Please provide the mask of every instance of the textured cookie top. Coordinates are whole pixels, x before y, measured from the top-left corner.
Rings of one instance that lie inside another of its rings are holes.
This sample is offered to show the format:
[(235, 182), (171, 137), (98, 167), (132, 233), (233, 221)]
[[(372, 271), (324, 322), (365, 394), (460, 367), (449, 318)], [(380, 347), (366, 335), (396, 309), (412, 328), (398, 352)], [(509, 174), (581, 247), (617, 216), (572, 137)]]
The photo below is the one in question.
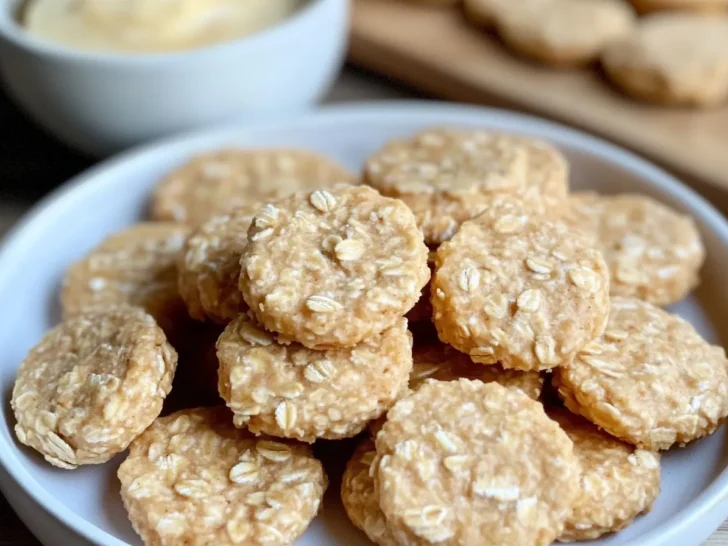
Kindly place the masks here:
[(728, 413), (728, 363), (724, 349), (707, 343), (688, 322), (648, 303), (626, 298), (612, 298), (611, 311), (607, 328), (602, 337), (586, 346), (567, 367), (556, 370), (554, 380), (567, 406), (575, 413), (580, 413), (611, 434), (633, 444), (649, 449), (667, 449), (675, 443), (683, 444), (712, 432)]
[(451, 238), (463, 222), (480, 214), (491, 202), (495, 195), (508, 194), (527, 195), (541, 206), (551, 206), (566, 198), (568, 183), (568, 167), (564, 158), (556, 148), (543, 141), (509, 134), (470, 129), (429, 129), (406, 140), (392, 141), (365, 163), (365, 180), (385, 194), (402, 199), (412, 210), (428, 244), (439, 244)]
[(82, 464), (103, 463), (126, 448), (129, 442), (149, 426), (161, 411), (164, 398), (169, 393), (177, 362), (177, 355), (152, 317), (139, 308), (125, 307), (111, 307), (105, 310), (88, 312), (66, 320), (47, 333), (22, 362), (14, 385), (11, 404), (17, 420), (15, 431), (19, 440), (42, 453), (47, 461), (58, 467), (70, 469)]
[(270, 441), (233, 428), (227, 409), (188, 409), (159, 419), (132, 444), (129, 455), (118, 470), (123, 500), (135, 530), (148, 545), (211, 544), (226, 546), (236, 544), (262, 544), (280, 546), (292, 544), (316, 515), (327, 483), (322, 465), (312, 455), (309, 448), (300, 444)]
[(220, 394), (235, 414), (235, 425), (248, 427), (252, 431), (313, 442), (318, 438), (334, 439), (356, 435), (372, 420), (384, 413), (406, 389), (409, 375), (412, 368), (411, 338), (405, 319), (399, 319), (394, 326), (354, 347), (316, 351), (264, 331), (246, 316), (242, 315), (226, 327), (217, 344)]
[(637, 515), (649, 511), (660, 491), (660, 457), (658, 453), (636, 448), (605, 433), (589, 422), (567, 411), (552, 409), (548, 415), (557, 422), (574, 443), (574, 452), (581, 466), (581, 486), (571, 515), (566, 521), (564, 532), (559, 537), (560, 542), (591, 540), (604, 534), (618, 531), (630, 524)]
[(329, 190), (299, 193), (267, 207), (257, 215), (249, 232), (249, 243), (241, 258), (240, 289), (257, 318), (269, 330), (279, 332), (309, 347), (350, 346), (389, 327), (415, 304), (431, 275), (427, 263), (428, 251), (411, 211), (400, 201), (382, 196), (373, 189), (362, 186), (340, 186)]
[(189, 236), (178, 258), (178, 282), (180, 294), (184, 300), (190, 315), (197, 320), (208, 319), (217, 323), (225, 324), (248, 309), (238, 286), (240, 274), (240, 257), (247, 244), (247, 232), (254, 216), (263, 206), (252, 204), (240, 207), (229, 213), (214, 216), (203, 223)]
[(372, 465), (376, 457), (376, 451), (374, 442), (367, 438), (358, 444), (346, 466), (341, 485), (341, 499), (347, 514), (353, 524), (364, 532), (370, 540), (379, 546), (399, 546), (387, 525), (386, 520), (379, 506), (379, 499), (374, 482)]
[(229, 149), (206, 153), (193, 158), (168, 175), (161, 181), (154, 194), (152, 206), (152, 217), (157, 220), (181, 222), (196, 226), (218, 213), (223, 213), (238, 207), (283, 197), (295, 192), (329, 186), (339, 182), (354, 182), (354, 176), (329, 158), (310, 151), (290, 149)]
[(84, 258), (71, 266), (64, 279), (61, 294), (61, 302), (64, 316), (68, 317), (77, 314), (87, 307), (127, 304), (142, 307), (153, 316), (166, 331), (173, 329), (174, 323), (187, 314), (177, 288), (176, 260), (188, 234), (188, 230), (185, 226), (169, 223), (141, 223), (109, 236), (105, 239)]
[(630, 33), (635, 25), (635, 15), (629, 5), (621, 0), (560, 0), (532, 1), (521, 3), (513, 2), (515, 8), (499, 11), (497, 15), (497, 28), (505, 42), (524, 53), (533, 55), (544, 61), (559, 63), (576, 63), (587, 62), (596, 59), (606, 45)]
[(415, 390), (428, 379), (432, 379), (440, 381), (450, 381), (462, 378), (481, 381), (485, 383), (496, 382), (507, 388), (515, 388), (534, 399), (539, 399), (543, 385), (543, 377), (536, 371), (505, 370), (498, 364), (485, 366), (473, 362), (469, 356), (454, 349), (443, 343), (435, 343), (428, 345), (414, 347), (413, 353), (413, 368), (410, 375), (409, 384), (410, 389)]
[(636, 297), (658, 305), (666, 305), (681, 300), (698, 282), (698, 271), (705, 257), (705, 251), (697, 227), (691, 218), (645, 196), (627, 194), (612, 196), (603, 196), (593, 193), (576, 193), (570, 199), (565, 219), (569, 225), (594, 237), (610, 269), (610, 293), (615, 296)]
[(532, 544), (547, 545), (560, 534), (579, 486), (579, 466), (573, 452), (572, 443), (556, 423), (546, 417), (542, 406), (517, 390), (506, 389), (499, 385), (461, 379), (453, 382), (428, 381), (415, 393), (401, 400), (389, 411), (387, 421), (376, 440), (376, 449), (380, 458), (376, 473), (381, 508), (396, 539), (408, 545), (474, 545)]
[(602, 60), (607, 72), (629, 88), (650, 96), (655, 100), (692, 103), (713, 103), (724, 98), (728, 92), (728, 17), (716, 14), (706, 15), (683, 13), (663, 13), (645, 18), (635, 32), (612, 44), (604, 52)]
[(599, 251), (577, 233), (568, 230), (564, 224), (534, 215), (517, 200), (504, 199), (477, 218), (464, 224), (454, 238), (439, 247), (436, 259), (436, 272), (432, 281), (434, 320), (440, 339), (467, 353), (477, 362), (490, 363), (500, 362), (504, 367), (528, 370), (549, 369), (569, 361), (575, 352), (603, 332), (609, 309), (609, 281), (607, 267)]

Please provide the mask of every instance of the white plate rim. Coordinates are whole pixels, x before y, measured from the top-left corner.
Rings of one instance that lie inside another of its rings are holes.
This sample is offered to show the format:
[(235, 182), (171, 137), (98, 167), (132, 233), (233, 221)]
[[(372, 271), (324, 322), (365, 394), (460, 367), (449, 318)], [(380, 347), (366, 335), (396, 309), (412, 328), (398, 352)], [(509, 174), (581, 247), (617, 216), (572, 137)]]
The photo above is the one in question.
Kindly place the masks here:
[[(607, 141), (578, 130), (533, 116), (501, 109), (470, 105), (459, 105), (435, 101), (400, 101), (354, 102), (323, 107), (292, 119), (243, 124), (233, 123), (168, 138), (136, 147), (101, 162), (64, 183), (34, 205), (7, 234), (0, 245), (0, 288), (9, 282), (8, 266), (23, 249), (23, 240), (49, 220), (42, 220), (54, 215), (88, 191), (103, 191), (103, 183), (94, 180), (129, 163), (142, 163), (173, 148), (205, 148), (205, 141), (233, 139), (241, 134), (259, 131), (291, 130), (297, 126), (311, 127), (320, 124), (366, 122), (378, 118), (416, 119), (421, 116), (441, 115), (449, 120), (443, 124), (472, 123), (475, 118), (489, 117), (489, 121), (515, 126), (509, 130), (525, 132), (555, 138), (571, 147), (599, 156), (632, 171), (664, 192), (677, 198), (688, 208), (696, 211), (702, 220), (724, 245), (728, 248), (728, 222), (709, 202), (669, 173), (637, 155)], [(90, 523), (45, 492), (37, 481), (21, 464), (18, 456), (4, 437), (0, 435), (0, 463), (12, 481), (26, 492), (38, 506), (84, 539), (106, 546), (129, 546), (125, 542)], [(667, 524), (648, 532), (640, 537), (640, 546), (659, 546), (694, 524), (728, 498), (728, 468), (724, 468), (710, 486)]]

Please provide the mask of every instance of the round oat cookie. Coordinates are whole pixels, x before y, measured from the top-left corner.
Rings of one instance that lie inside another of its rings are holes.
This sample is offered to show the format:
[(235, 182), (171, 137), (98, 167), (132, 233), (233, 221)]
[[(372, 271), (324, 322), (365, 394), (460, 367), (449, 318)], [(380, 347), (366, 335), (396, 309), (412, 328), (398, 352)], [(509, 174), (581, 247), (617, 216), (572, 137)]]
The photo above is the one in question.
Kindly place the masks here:
[(13, 389), (11, 405), (16, 418), (15, 433), (20, 442), (37, 450), (54, 466), (71, 470), (79, 465), (104, 463), (127, 447), (130, 442), (150, 425), (159, 414), (164, 400), (170, 390), (177, 363), (177, 355), (152, 317), (139, 308), (119, 306), (87, 312), (66, 320), (47, 333), (20, 365)]
[(349, 347), (388, 328), (414, 306), (431, 275), (427, 263), (428, 251), (411, 211), (400, 201), (382, 196), (373, 189), (363, 186), (339, 186), (330, 190), (299, 193), (267, 207), (256, 216), (249, 232), (249, 241), (241, 259), (240, 289), (257, 319), (269, 330), (281, 333), (310, 348)]
[(188, 238), (178, 259), (178, 288), (191, 317), (197, 320), (209, 320), (221, 324), (226, 324), (248, 309), (238, 285), (240, 274), (240, 257), (247, 244), (247, 232), (253, 218), (263, 207), (255, 204), (240, 207), (231, 212), (213, 216), (198, 227)]
[(548, 0), (539, 2), (526, 2), (521, 5), (515, 2), (513, 8), (499, 12), (496, 24), (499, 34), (507, 46), (520, 54), (546, 64), (562, 66), (573, 66), (587, 64), (597, 59), (605, 46), (629, 34), (634, 29), (636, 17), (629, 5), (621, 0)]
[(612, 196), (603, 196), (593, 193), (574, 193), (569, 200), (565, 219), (569, 225), (594, 237), (610, 269), (610, 293), (614, 296), (634, 297), (662, 306), (676, 302), (684, 298), (699, 282), (699, 270), (705, 258), (705, 252), (698, 229), (692, 219), (648, 197), (628, 194)]
[(151, 214), (154, 220), (183, 222), (195, 227), (214, 215), (227, 212), (238, 207), (283, 197), (298, 191), (309, 190), (333, 185), (339, 182), (354, 182), (354, 176), (331, 159), (311, 151), (288, 149), (226, 149), (206, 153), (193, 158), (168, 175), (159, 183), (153, 198)]
[(141, 223), (109, 236), (104, 240), (84, 258), (71, 266), (65, 276), (60, 296), (64, 318), (78, 314), (87, 307), (127, 304), (142, 307), (154, 317), (162, 328), (169, 334), (181, 325), (188, 316), (186, 309), (178, 291), (176, 261), (188, 233), (187, 227), (170, 223)]
[(571, 515), (566, 521), (564, 530), (558, 538), (560, 542), (592, 540), (605, 534), (618, 531), (628, 526), (636, 516), (649, 512), (660, 491), (660, 455), (655, 452), (640, 449), (620, 441), (605, 433), (589, 422), (567, 411), (554, 409), (548, 411), (549, 417), (556, 421), (574, 443), (574, 452), (581, 466), (581, 486)]
[[(432, 319), (432, 308), (430, 300), (430, 281), (424, 287), (421, 292), (420, 298), (412, 308), (405, 316), (410, 324), (421, 323), (431, 323)], [(430, 248), (428, 254), (428, 265), (431, 276), (434, 272), (434, 265), (436, 253), (436, 249)]]
[(379, 495), (381, 509), (396, 540), (407, 546), (428, 546), (433, 543), (445, 546), (500, 546), (507, 544), (549, 545), (561, 532), (579, 488), (579, 467), (571, 442), (559, 426), (545, 415), (542, 405), (515, 389), (507, 389), (497, 384), (462, 379), (451, 382), (427, 381), (413, 394), (401, 400), (389, 411), (387, 421), (375, 440), (378, 461), (375, 465), (375, 481)]
[(639, 13), (647, 13), (657, 11), (684, 11), (707, 12), (724, 12), (728, 7), (728, 0), (631, 0), (632, 4)]
[(197, 545), (210, 544), (229, 546), (241, 544), (283, 546), (291, 545), (305, 530), (317, 513), (327, 485), (327, 479), (321, 463), (315, 459), (308, 447), (297, 443), (283, 443), (263, 438), (254, 438), (249, 432), (234, 429), (228, 410), (222, 408), (184, 410), (160, 419), (131, 444), (129, 455), (118, 469), (123, 501), (134, 529), (148, 546)]
[(341, 489), (341, 499), (346, 512), (352, 523), (364, 532), (371, 541), (379, 546), (400, 546), (388, 528), (385, 517), (380, 508), (371, 467), (376, 457), (376, 450), (373, 440), (366, 438), (358, 444), (347, 464), (342, 478)]
[(681, 13), (662, 13), (645, 18), (635, 32), (610, 45), (602, 54), (602, 64), (607, 75), (617, 87), (632, 97), (649, 102), (667, 105), (702, 107), (718, 106), (728, 100), (728, 16)]
[(315, 351), (265, 331), (246, 316), (242, 315), (227, 326), (217, 343), (220, 394), (235, 414), (235, 425), (248, 427), (251, 431), (312, 442), (319, 438), (334, 439), (355, 436), (372, 420), (383, 414), (405, 392), (412, 365), (412, 339), (405, 319), (399, 319), (391, 328), (362, 342), (353, 348), (343, 348)]
[(568, 165), (558, 150), (546, 142), (516, 135), (471, 129), (429, 129), (407, 139), (391, 141), (366, 161), (364, 178), (366, 182), (388, 195), (403, 200), (412, 210), (428, 244), (436, 245), (451, 238), (463, 222), (476, 216), (489, 206), (495, 195), (505, 194), (528, 195), (535, 202), (550, 206), (566, 198), (568, 187)]
[(440, 339), (467, 354), (475, 361), (487, 364), (501, 363), (503, 367), (530, 370), (548, 369), (568, 362), (578, 350), (603, 332), (609, 312), (609, 279), (607, 267), (599, 251), (584, 237), (570, 230), (562, 223), (532, 214), (516, 200), (501, 199), (497, 206), (492, 207), (475, 219), (465, 223), (453, 239), (439, 247), (436, 259), (436, 271), (432, 281), (434, 320)]
[(682, 445), (713, 432), (728, 413), (728, 361), (723, 348), (708, 344), (688, 322), (648, 303), (628, 298), (612, 298), (611, 311), (607, 328), (602, 337), (586, 346), (567, 367), (556, 369), (553, 381), (569, 410), (582, 415), (612, 435), (645, 449), (667, 449), (676, 443)]
[(440, 381), (452, 381), (462, 378), (481, 381), (485, 383), (496, 382), (505, 387), (518, 389), (532, 399), (536, 399), (540, 397), (543, 385), (543, 378), (538, 372), (532, 371), (508, 370), (504, 369), (499, 365), (484, 366), (473, 362), (469, 356), (454, 349), (443, 343), (434, 343), (429, 345), (417, 346), (413, 349), (413, 367), (409, 380), (409, 388), (416, 391), (428, 378)]

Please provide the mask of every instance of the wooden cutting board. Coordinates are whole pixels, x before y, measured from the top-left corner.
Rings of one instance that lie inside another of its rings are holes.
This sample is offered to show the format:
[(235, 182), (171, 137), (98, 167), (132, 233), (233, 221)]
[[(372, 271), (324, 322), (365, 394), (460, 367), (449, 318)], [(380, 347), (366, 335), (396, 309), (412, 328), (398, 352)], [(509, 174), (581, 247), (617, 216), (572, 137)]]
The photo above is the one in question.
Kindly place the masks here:
[(684, 176), (728, 190), (728, 108), (704, 111), (673, 109), (649, 106), (623, 97), (603, 80), (598, 70), (561, 70), (539, 66), (510, 54), (495, 37), (470, 26), (458, 8), (440, 8), (394, 0), (353, 0), (350, 60), (354, 63), (413, 85), (427, 92), (447, 99), (511, 107), (553, 118), (603, 136), (647, 156)]

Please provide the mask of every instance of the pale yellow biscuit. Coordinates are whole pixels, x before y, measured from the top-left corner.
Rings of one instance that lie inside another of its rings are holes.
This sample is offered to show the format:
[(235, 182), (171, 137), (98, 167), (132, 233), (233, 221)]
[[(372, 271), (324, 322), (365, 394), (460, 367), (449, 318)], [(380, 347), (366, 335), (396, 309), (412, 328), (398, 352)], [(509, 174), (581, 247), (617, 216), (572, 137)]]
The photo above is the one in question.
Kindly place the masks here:
[(228, 213), (214, 216), (201, 224), (188, 238), (179, 256), (177, 265), (179, 290), (191, 317), (201, 321), (207, 319), (220, 324), (226, 324), (248, 309), (238, 285), (240, 274), (240, 257), (247, 244), (247, 232), (255, 214), (262, 209), (262, 205), (251, 205), (240, 207)]
[(728, 16), (691, 14), (687, 13), (662, 13), (645, 18), (635, 32), (610, 45), (602, 54), (602, 64), (607, 75), (622, 90), (634, 98), (665, 105), (708, 107), (720, 105), (728, 100)]
[(723, 348), (711, 345), (702, 338), (688, 322), (648, 303), (633, 299), (613, 298), (608, 326), (602, 337), (585, 347), (568, 366), (556, 370), (552, 379), (568, 409), (585, 417), (614, 436), (645, 449), (667, 449), (676, 443), (682, 445), (713, 432), (728, 414), (728, 362)]
[(269, 330), (278, 332), (310, 348), (349, 347), (388, 328), (414, 306), (430, 276), (427, 260), (428, 252), (411, 211), (400, 201), (382, 196), (373, 189), (363, 186), (341, 186), (336, 188), (299, 193), (266, 207), (256, 217), (250, 229), (248, 244), (241, 258), (240, 290), (258, 320)]
[(558, 150), (546, 142), (516, 135), (473, 129), (442, 129), (425, 130), (407, 139), (391, 141), (366, 161), (364, 177), (365, 181), (387, 195), (403, 200), (413, 211), (427, 243), (435, 245), (450, 239), (463, 222), (476, 216), (489, 206), (495, 195), (506, 194), (529, 196), (533, 204), (541, 207), (554, 205), (565, 198), (568, 190), (568, 165)]
[(499, 362), (506, 368), (529, 370), (549, 369), (569, 362), (576, 352), (603, 332), (609, 312), (609, 278), (607, 266), (601, 254), (586, 237), (570, 230), (562, 223), (534, 215), (517, 200), (505, 197), (475, 219), (465, 223), (453, 239), (439, 247), (436, 259), (436, 270), (432, 283), (433, 317), (441, 340), (470, 355), (473, 360), (487, 364)]
[(379, 546), (400, 546), (387, 526), (385, 517), (379, 506), (379, 498), (376, 490), (371, 466), (376, 457), (376, 450), (373, 440), (366, 438), (358, 444), (347, 464), (342, 478), (341, 489), (341, 499), (346, 512), (349, 518), (355, 526), (363, 531), (371, 541)]
[(166, 176), (159, 184), (153, 196), (151, 215), (154, 220), (183, 222), (196, 227), (213, 215), (227, 212), (237, 207), (280, 198), (295, 192), (329, 186), (339, 182), (354, 182), (353, 175), (329, 158), (312, 151), (289, 149), (228, 149), (204, 153), (191, 159)]
[(461, 379), (453, 382), (427, 381), (413, 394), (399, 401), (389, 412), (387, 421), (375, 440), (378, 461), (375, 465), (375, 477), (381, 509), (396, 540), (406, 546), (428, 546), (434, 543), (444, 546), (501, 546), (505, 544), (529, 544), (546, 546), (560, 535), (579, 489), (579, 465), (568, 437), (544, 412), (542, 405), (515, 389), (507, 389), (497, 384)]
[(281, 546), (291, 545), (305, 530), (317, 513), (327, 486), (327, 479), (321, 463), (315, 459), (308, 447), (297, 443), (285, 443), (254, 437), (249, 432), (234, 429), (229, 411), (223, 408), (185, 410), (159, 419), (131, 445), (129, 455), (118, 469), (122, 499), (134, 528), (148, 546), (198, 545), (209, 544), (228, 546), (243, 544)]
[(372, 420), (380, 416), (406, 391), (409, 374), (412, 368), (411, 337), (404, 319), (399, 319), (394, 326), (354, 347), (316, 351), (266, 332), (243, 314), (227, 326), (217, 343), (220, 394), (235, 414), (235, 425), (248, 427), (251, 431), (312, 442), (318, 438), (337, 439), (356, 435)]
[(587, 64), (597, 59), (604, 48), (609, 44), (632, 32), (635, 24), (635, 15), (629, 5), (621, 0), (545, 0), (540, 2), (515, 3), (513, 9), (503, 10), (498, 13), (496, 24), (500, 36), (508, 47), (521, 54), (543, 63), (562, 66), (570, 66)]
[(64, 279), (60, 297), (64, 318), (81, 313), (85, 308), (99, 306), (103, 308), (113, 305), (127, 304), (142, 307), (154, 317), (162, 328), (170, 335), (180, 328), (188, 314), (178, 291), (176, 261), (189, 230), (184, 226), (171, 223), (141, 223), (107, 237), (83, 259), (73, 264), (68, 270)]
[(705, 258), (705, 251), (698, 229), (692, 219), (646, 196), (627, 194), (612, 196), (603, 196), (593, 193), (575, 193), (569, 200), (567, 211), (564, 217), (568, 224), (594, 237), (610, 269), (610, 292), (613, 296), (636, 297), (661, 306), (668, 305), (684, 298), (699, 283), (699, 270)]
[(649, 512), (660, 491), (660, 456), (657, 452), (643, 450), (622, 442), (600, 430), (590, 422), (567, 411), (552, 409), (548, 413), (560, 426), (574, 443), (574, 452), (581, 466), (581, 487), (570, 516), (566, 521), (564, 531), (557, 539), (561, 542), (592, 540), (605, 534), (618, 531), (628, 526), (638, 515)]
[(647, 13), (657, 11), (686, 11), (709, 12), (720, 12), (725, 11), (728, 7), (728, 0), (630, 0), (632, 4), (639, 13)]
[(120, 306), (81, 314), (65, 321), (47, 333), (22, 362), (13, 389), (11, 405), (16, 418), (15, 433), (20, 442), (36, 449), (52, 464), (61, 468), (72, 469), (78, 465), (104, 463), (125, 449), (133, 439), (146, 429), (159, 414), (164, 400), (170, 390), (177, 362), (177, 355), (152, 317), (139, 308)]
[(546, 0), (464, 0), (463, 6), (466, 17), (474, 24), (490, 29), (495, 26), (496, 22), (506, 10), (520, 10), (527, 9), (529, 4), (534, 3), (548, 1)]

